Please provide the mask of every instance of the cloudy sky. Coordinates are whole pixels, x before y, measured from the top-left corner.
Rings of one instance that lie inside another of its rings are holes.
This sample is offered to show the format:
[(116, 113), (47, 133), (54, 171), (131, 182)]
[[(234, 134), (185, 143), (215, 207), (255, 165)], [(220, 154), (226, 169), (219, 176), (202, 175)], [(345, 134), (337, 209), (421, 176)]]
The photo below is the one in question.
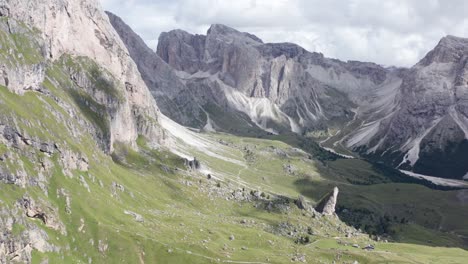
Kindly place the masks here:
[(100, 0), (104, 8), (122, 17), (148, 44), (151, 48), (156, 49), (158, 35), (162, 32), (177, 28), (193, 33), (204, 34), (211, 24), (220, 23), (233, 27), (239, 30), (255, 34), (266, 42), (294, 42), (311, 51), (322, 52), (325, 56), (348, 60), (372, 61), (384, 65), (410, 66), (415, 63), (437, 44), (441, 37), (449, 34), (468, 38), (468, 1), (462, 0), (388, 0), (384, 1), (374, 0), (238, 0), (234, 1), (224, 0)]

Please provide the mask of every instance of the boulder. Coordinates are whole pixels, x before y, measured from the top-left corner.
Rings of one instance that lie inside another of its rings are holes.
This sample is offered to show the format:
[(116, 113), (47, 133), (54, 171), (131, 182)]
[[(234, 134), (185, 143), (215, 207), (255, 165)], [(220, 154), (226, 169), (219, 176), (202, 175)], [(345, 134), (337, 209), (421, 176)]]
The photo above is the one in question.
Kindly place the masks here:
[(338, 194), (339, 190), (338, 187), (334, 187), (333, 191), (328, 194), (323, 198), (321, 200), (318, 204), (315, 209), (324, 215), (333, 215), (335, 212), (335, 208), (337, 201)]

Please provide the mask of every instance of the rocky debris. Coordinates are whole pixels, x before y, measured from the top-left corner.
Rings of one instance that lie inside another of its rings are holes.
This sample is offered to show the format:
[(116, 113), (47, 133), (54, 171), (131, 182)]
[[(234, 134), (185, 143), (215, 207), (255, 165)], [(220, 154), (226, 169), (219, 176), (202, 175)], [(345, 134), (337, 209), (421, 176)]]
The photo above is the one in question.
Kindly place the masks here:
[(4, 143), (5, 145), (10, 146), (14, 148), (20, 149), (25, 145), (32, 145), (33, 141), (29, 138), (20, 133), (17, 129), (12, 126), (3, 124), (0, 123), (0, 133), (3, 137), (4, 138), (0, 138), (0, 142)]
[(65, 200), (65, 211), (67, 214), (71, 214), (72, 213), (71, 208), (71, 196), (68, 191), (63, 188), (61, 188), (57, 190), (57, 198), (62, 198), (62, 196)]
[(272, 147), (274, 153), (279, 157), (283, 159), (285, 159), (289, 157), (287, 153), (287, 152), (282, 149), (271, 146), (271, 149)]
[(369, 244), (368, 246), (367, 244), (364, 248), (363, 246), (363, 250), (371, 251), (375, 249), (375, 246)]
[(74, 153), (74, 152), (67, 149), (60, 147), (60, 149), (56, 143), (56, 148), (60, 153), (60, 160), (64, 174), (70, 177), (73, 177), (73, 171), (77, 170), (81, 172), (87, 172), (89, 169), (89, 163), (88, 159), (84, 154), (80, 153)]
[(48, 158), (42, 158), (39, 160), (40, 166), (40, 171), (43, 172), (50, 172), (54, 165), (50, 159)]
[(283, 164), (283, 171), (288, 174), (291, 175), (295, 175), (297, 174), (297, 170), (296, 167), (291, 164)]
[(54, 144), (44, 143), (42, 143), (39, 150), (44, 153), (49, 154), (47, 155), (52, 156), (54, 154), (54, 150), (55, 150)]
[(59, 248), (48, 243), (48, 237), (46, 232), (36, 227), (36, 228), (33, 227), (26, 232), (25, 231), (21, 237), (10, 237), (4, 238), (0, 234), (0, 263), (31, 263), (32, 259), (32, 251), (36, 250), (43, 253), (50, 252), (58, 252)]
[(306, 256), (307, 255), (298, 253), (294, 255), (291, 259), (292, 262), (301, 262), (305, 263), (307, 262), (306, 257)]
[(169, 167), (165, 165), (161, 165), (161, 170), (166, 173), (174, 173), (174, 171)]
[[(19, 202), (19, 203), (24, 210), (27, 217), (32, 218), (38, 219), (46, 226), (55, 230), (59, 231), (63, 234), (66, 234), (66, 230), (64, 224), (60, 220), (56, 211), (50, 207), (42, 207), (38, 206), (35, 200), (25, 195)], [(47, 208), (44, 211), (43, 208)]]
[(102, 240), (99, 240), (98, 243), (98, 249), (101, 254), (105, 254), (107, 251), (109, 247), (109, 246), (107, 242)]
[[(20, 203), (16, 203), (13, 207), (1, 206), (0, 209), (0, 263), (31, 263), (32, 259), (31, 253), (34, 249), (42, 253), (53, 252), (57, 252), (61, 249), (49, 243), (48, 242), (49, 238), (46, 232), (40, 229), (36, 224), (29, 220), (24, 211), (24, 206)], [(21, 226), (23, 230), (19, 233), (13, 233), (14, 226)]]
[(125, 192), (125, 187), (122, 185), (118, 183), (114, 182), (112, 182), (111, 185), (111, 195), (112, 197), (116, 197), (118, 196), (118, 192), (123, 193)]
[(234, 235), (230, 235), (229, 238), (229, 240), (233, 241), (234, 239), (235, 241), (235, 236)]
[(185, 159), (184, 162), (185, 166), (189, 168), (190, 170), (194, 170), (195, 171), (200, 169), (201, 167), (201, 165), (199, 161), (195, 158), (193, 160), (189, 160)]
[(253, 198), (259, 200), (257, 199), (261, 199), (266, 196), (265, 195), (262, 191), (257, 190), (253, 190), (249, 193), (251, 193), (251, 195)]
[(85, 226), (85, 222), (83, 218), (80, 218), (80, 225), (77, 230), (78, 230), (78, 232), (86, 233), (85, 232), (84, 228)]
[(280, 197), (281, 196), (277, 197), (275, 196), (270, 198), (265, 205), (265, 210), (269, 211), (270, 212), (274, 212), (287, 213), (291, 210), (290, 203), (289, 199), (288, 198)]
[(337, 202), (337, 198), (339, 190), (338, 187), (334, 187), (333, 191), (326, 195), (318, 204), (315, 209), (316, 211), (321, 213), (324, 215), (334, 215), (335, 213), (335, 207)]
[(26, 186), (27, 182), (27, 174), (22, 170), (17, 171), (16, 173), (12, 173), (7, 169), (2, 166), (0, 166), (0, 181), (7, 184), (13, 184), (24, 188)]
[(144, 222), (144, 218), (141, 215), (131, 211), (126, 210), (123, 212), (127, 215), (131, 215), (134, 219), (135, 221), (140, 223)]
[(295, 203), (299, 209), (304, 210), (311, 214), (312, 217), (316, 217), (318, 216), (317, 212), (313, 207), (312, 205), (311, 205), (306, 201), (304, 196), (300, 195), (299, 196), (297, 200), (295, 200)]
[[(24, 167), (19, 157), (15, 157), (20, 168), (13, 173), (9, 172), (5, 169), (0, 169), (0, 180), (23, 187), (30, 186), (39, 186), (47, 194), (47, 177), (51, 175), (51, 171), (54, 164), (49, 158), (58, 153), (61, 167), (65, 175), (73, 176), (72, 170), (88, 171), (88, 159), (82, 154), (77, 154), (64, 147), (59, 147), (58, 143), (52, 142), (41, 142), (39, 139), (31, 137), (12, 126), (0, 124), (0, 142), (16, 151), (5, 153), (9, 155), (22, 155), (28, 157), (30, 161), (37, 163), (39, 167), (37, 171), (37, 177), (30, 177), (23, 168)], [(33, 155), (34, 152), (40, 152), (45, 154), (45, 157)]]
[(81, 184), (90, 194), (91, 190), (86, 180), (83, 175), (80, 175), (79, 178)]

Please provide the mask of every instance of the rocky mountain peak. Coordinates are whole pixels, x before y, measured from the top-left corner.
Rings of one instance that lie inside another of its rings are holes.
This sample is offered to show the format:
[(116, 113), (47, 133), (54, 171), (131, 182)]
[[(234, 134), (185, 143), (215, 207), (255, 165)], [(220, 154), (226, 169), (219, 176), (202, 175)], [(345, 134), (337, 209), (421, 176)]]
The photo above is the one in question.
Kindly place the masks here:
[(455, 62), (459, 62), (468, 52), (468, 38), (463, 38), (449, 35), (444, 37), (439, 41), (438, 45), (423, 58), (419, 64), (426, 66), (434, 62), (444, 63)]
[(242, 39), (243, 40), (250, 44), (259, 44), (264, 42), (261, 39), (254, 35), (249, 33), (243, 32), (241, 32), (235, 29), (222, 24), (212, 24), (210, 28), (209, 28), (207, 32), (207, 36), (222, 36), (226, 37), (226, 40)]
[(241, 34), (241, 32), (240, 32), (235, 29), (222, 24), (212, 24), (209, 29), (208, 28), (207, 34), (224, 34), (222, 35), (229, 34)]
[(337, 201), (337, 199), (339, 191), (338, 187), (334, 187), (333, 190), (324, 197), (322, 199), (318, 204), (315, 209), (319, 212), (325, 215), (332, 215), (335, 213), (335, 209)]
[(468, 38), (465, 38), (451, 35), (447, 35), (440, 40), (438, 45), (449, 47), (458, 46), (464, 46), (468, 45)]

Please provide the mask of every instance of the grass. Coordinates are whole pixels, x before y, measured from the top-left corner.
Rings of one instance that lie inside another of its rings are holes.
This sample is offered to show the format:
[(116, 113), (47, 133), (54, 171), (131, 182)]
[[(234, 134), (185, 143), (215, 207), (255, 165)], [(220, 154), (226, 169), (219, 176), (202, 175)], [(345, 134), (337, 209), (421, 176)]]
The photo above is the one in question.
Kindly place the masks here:
[(0, 43), (1, 47), (0, 52), (0, 58), (9, 66), (30, 65), (37, 64), (44, 61), (44, 59), (41, 53), (41, 45), (39, 42), (40, 36), (37, 32), (30, 30), (22, 23), (9, 18), (1, 17), (0, 22), (3, 28), (7, 28), (12, 27), (14, 31), (12, 34), (4, 31), (0, 31)]
[[(70, 89), (81, 91), (66, 72), (72, 67), (77, 67), (92, 79), (96, 80), (92, 67), (81, 66), (87, 59), (70, 57), (66, 60), (48, 65), (47, 77), (43, 84), (51, 94), (28, 92), (21, 96), (9, 92), (5, 87), (0, 87), (0, 119), (37, 141), (58, 143), (61, 148), (86, 156), (89, 161), (89, 171), (72, 170), (70, 175), (64, 170), (61, 155), (57, 153), (49, 157), (32, 147), (10, 148), (0, 144), (0, 151), (11, 151), (10, 159), (0, 164), (5, 169), (15, 172), (24, 171), (29, 179), (44, 176), (46, 186), (27, 184), (26, 188), (0, 182), (0, 207), (12, 211), (17, 210), (17, 201), (27, 194), (48, 212), (54, 211), (67, 230), (65, 234), (45, 226), (39, 220), (26, 218), (20, 210), (15, 217), (24, 221), (24, 225), (14, 224), (10, 232), (16, 235), (36, 226), (47, 232), (48, 242), (60, 248), (60, 252), (40, 252), (34, 249), (32, 263), (41, 263), (47, 259), (50, 263), (101, 263), (204, 263), (232, 262), (287, 263), (295, 256), (305, 253), (308, 263), (320, 262), (399, 263), (462, 263), (468, 256), (465, 250), (454, 248), (439, 249), (437, 245), (459, 247), (464, 245), (446, 230), (465, 235), (468, 231), (465, 222), (467, 210), (457, 201), (457, 191), (435, 191), (421, 185), (387, 182), (383, 175), (375, 175), (380, 181), (364, 185), (352, 185), (347, 179), (368, 182), (375, 173), (369, 163), (338, 160), (318, 151), (316, 144), (286, 137), (280, 140), (248, 138), (216, 133), (199, 135), (207, 140), (208, 149), (198, 149), (176, 140), (175, 145), (188, 154), (199, 159), (204, 167), (212, 171), (214, 179), (208, 180), (202, 172), (188, 172), (183, 160), (165, 149), (151, 149), (143, 136), (137, 139), (138, 150), (119, 143), (114, 145), (115, 152), (112, 158), (103, 151), (88, 124), (101, 125), (109, 116), (93, 116), (99, 109), (92, 103), (79, 104)], [(376, 216), (402, 214), (410, 220), (410, 224), (393, 226), (397, 235), (394, 240), (408, 243), (387, 243), (371, 241), (366, 234), (345, 238), (345, 230), (354, 230), (338, 219), (326, 217), (313, 218), (295, 206), (292, 201), (303, 193), (313, 204), (336, 184), (340, 187), (339, 205), (347, 208), (372, 210)], [(224, 186), (260, 190), (272, 195), (270, 200), (251, 202), (232, 201), (217, 193), (217, 182)], [(288, 210), (265, 210), (267, 203), (276, 202), (274, 194), (284, 197)], [(351, 247), (352, 242), (362, 245), (376, 243), (377, 250), (369, 252)], [(304, 245), (295, 243), (297, 237), (310, 235), (312, 242)], [(71, 214), (67, 213), (65, 197), (57, 192), (62, 189), (69, 195)], [(284, 224), (298, 230), (291, 235), (280, 233)], [(48, 160), (52, 165), (49, 171), (41, 171), (40, 161)], [(145, 221), (139, 222), (124, 211), (132, 211), (142, 216)], [(101, 90), (113, 97), (110, 87), (104, 85)], [(292, 148), (302, 142), (307, 152)], [(291, 165), (293, 172), (285, 171), (285, 165)], [(438, 234), (433, 232), (434, 224), (441, 230)], [(81, 92), (79, 98), (86, 98), (87, 91)], [(431, 239), (431, 246), (421, 245)], [(307, 233), (308, 229), (313, 230), (313, 235)], [(95, 81), (94, 86), (103, 85)]]

